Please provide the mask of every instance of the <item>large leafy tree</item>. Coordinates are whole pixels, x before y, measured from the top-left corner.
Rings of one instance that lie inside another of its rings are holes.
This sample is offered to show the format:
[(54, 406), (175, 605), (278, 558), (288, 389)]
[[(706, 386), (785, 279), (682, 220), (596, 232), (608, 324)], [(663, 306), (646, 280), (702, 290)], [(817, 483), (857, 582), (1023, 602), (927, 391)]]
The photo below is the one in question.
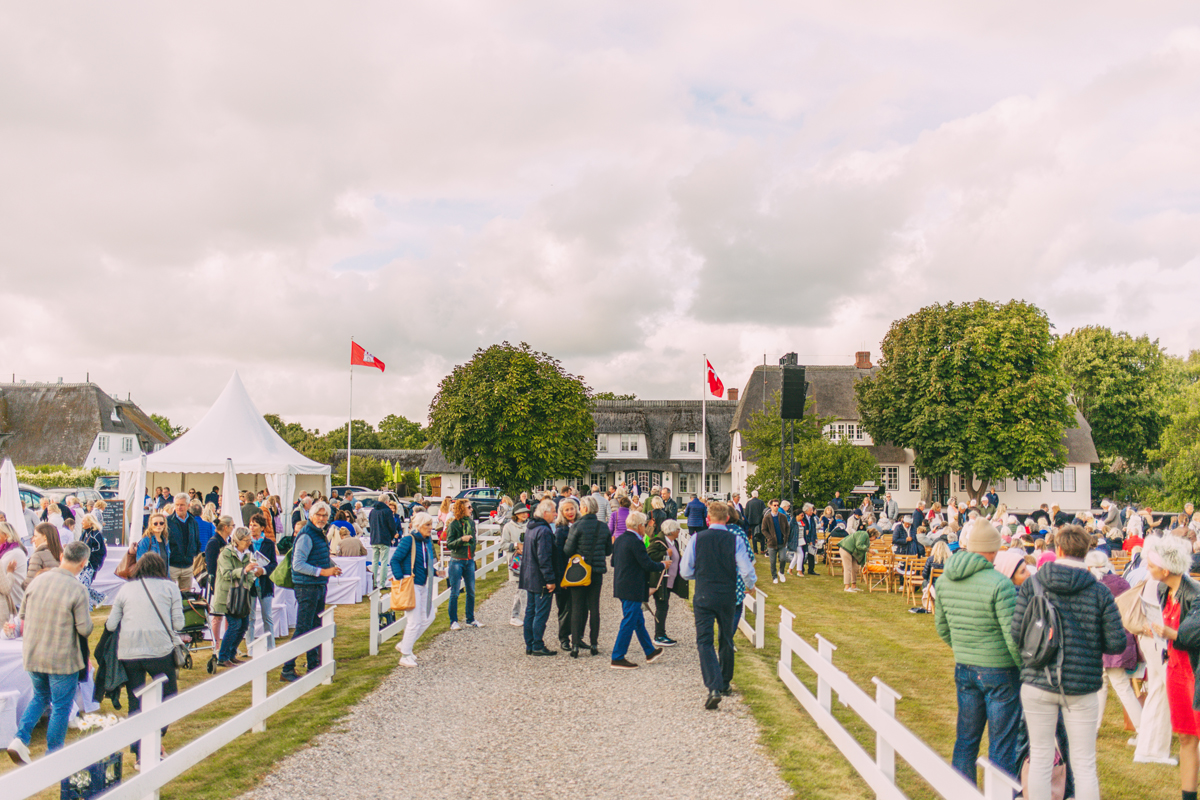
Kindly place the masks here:
[(430, 407), (430, 436), (450, 461), (461, 463), (494, 486), (513, 491), (553, 478), (585, 475), (595, 455), (593, 420), (589, 407), (590, 390), (580, 377), (566, 373), (559, 362), (543, 352), (535, 352), (524, 342), (518, 347), (507, 342), (477, 351), (470, 362), (455, 367), (442, 381)]
[(1186, 360), (1174, 358), (1170, 360), (1169, 394), (1166, 401), (1165, 410), (1169, 420), (1162, 434), (1159, 448), (1148, 455), (1152, 458), (1164, 463), (1161, 473), (1166, 501), (1177, 508), (1186, 502), (1196, 502), (1200, 495), (1200, 351), (1192, 351)]
[(427, 443), (429, 432), (418, 423), (409, 420), (402, 415), (390, 414), (380, 421), (378, 428), (378, 437), (384, 449), (423, 449)]
[[(801, 486), (794, 500), (822, 505), (832, 499), (835, 491), (846, 495), (856, 486), (876, 477), (878, 469), (876, 460), (867, 449), (844, 440), (835, 444), (822, 436), (822, 427), (832, 419), (812, 415), (812, 399), (806, 403), (805, 417), (795, 423), (795, 459)], [(777, 497), (782, 489), (780, 396), (777, 392), (763, 409), (751, 415), (741, 434), (743, 447), (754, 457), (755, 471), (747, 477), (747, 491), (758, 490), (762, 497)]]
[(1066, 384), (1047, 316), (1038, 307), (1018, 300), (1003, 304), (980, 300), (972, 303), (932, 305), (893, 323), (883, 341), (879, 372), (855, 385), (863, 424), (874, 440), (913, 449), (918, 473), (927, 477), (953, 472), (966, 476), (970, 497), (977, 500), (990, 482), (1000, 478), (1040, 476), (1064, 466), (1066, 454), (1061, 439), (1072, 419)]
[(150, 418), (169, 438), (173, 439), (177, 438), (187, 432), (188, 428), (181, 426), (174, 426), (166, 416), (151, 413)]
[(1124, 332), (1116, 333), (1105, 327), (1089, 326), (1074, 330), (1061, 338), (1058, 347), (1072, 402), (1089, 422), (1098, 452), (1106, 462), (1118, 456), (1131, 466), (1140, 467), (1147, 462), (1147, 452), (1156, 448), (1166, 422), (1162, 407), (1166, 366), (1163, 352), (1156, 341), (1144, 335), (1136, 338)]

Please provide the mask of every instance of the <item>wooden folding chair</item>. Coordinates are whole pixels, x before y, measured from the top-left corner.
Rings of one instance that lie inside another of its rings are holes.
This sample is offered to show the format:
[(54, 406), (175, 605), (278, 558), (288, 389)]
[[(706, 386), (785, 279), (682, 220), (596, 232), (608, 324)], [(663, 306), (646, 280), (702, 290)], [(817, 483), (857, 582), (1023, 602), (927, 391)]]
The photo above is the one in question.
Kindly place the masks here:
[(825, 557), (829, 570), (830, 576), (837, 576), (844, 568), (841, 558), (840, 542), (842, 539), (834, 540), (827, 540), (825, 548)]
[(868, 592), (874, 592), (878, 587), (888, 592), (890, 585), (893, 566), (893, 554), (889, 551), (881, 551), (873, 549), (868, 553), (866, 564), (862, 570), (868, 584)]
[(915, 607), (919, 602), (918, 596), (922, 586), (923, 578), (922, 576), (926, 557), (913, 556), (909, 570), (905, 573), (904, 578), (905, 595), (911, 607)]
[[(936, 585), (937, 580), (942, 574), (944, 570), (939, 568), (931, 570), (930, 583), (931, 587)], [(923, 603), (927, 612), (932, 613), (934, 612), (934, 606), (936, 602), (936, 597), (934, 597), (932, 601), (928, 603)]]

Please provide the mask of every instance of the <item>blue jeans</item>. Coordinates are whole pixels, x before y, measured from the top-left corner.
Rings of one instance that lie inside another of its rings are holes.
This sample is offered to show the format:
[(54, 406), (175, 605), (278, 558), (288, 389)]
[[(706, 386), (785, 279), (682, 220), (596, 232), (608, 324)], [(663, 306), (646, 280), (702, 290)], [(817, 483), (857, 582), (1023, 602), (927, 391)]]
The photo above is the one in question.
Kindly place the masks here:
[(30, 743), (32, 732), (48, 705), (52, 708), (47, 729), (47, 750), (53, 751), (63, 747), (73, 700), (78, 684), (78, 673), (62, 674), (55, 674), (28, 672), (34, 689), (34, 695), (24, 712), (16, 735), (26, 746)]
[(451, 623), (458, 621), (458, 596), (460, 589), (460, 584), (465, 582), (466, 588), (465, 617), (468, 624), (474, 622), (475, 586), (475, 578), (476, 566), (474, 560), (462, 560), (456, 559), (450, 561), (448, 569), (450, 592), (448, 607), (449, 619)]
[(1022, 722), (1020, 673), (1017, 668), (990, 668), (955, 664), (955, 678), (958, 708), (957, 723), (957, 737), (953, 752), (952, 765), (974, 785), (977, 783), (977, 760), (984, 727), (987, 726), (989, 737), (988, 758), (1011, 776), (1019, 776), (1017, 761), (1017, 741)]
[(528, 599), (526, 606), (524, 620), (524, 636), (527, 649), (545, 649), (544, 635), (551, 608), (553, 603), (553, 594), (546, 592), (536, 593), (528, 592)]
[(218, 658), (218, 662), (225, 662), (237, 655), (237, 650), (247, 632), (249, 616), (237, 617), (226, 615), (226, 630), (222, 637)]
[(646, 656), (651, 655), (656, 649), (646, 628), (643, 610), (641, 602), (621, 600), (623, 616), (610, 658), (614, 661), (623, 659), (627, 653), (632, 637), (636, 633), (639, 642)]
[[(305, 584), (295, 583), (294, 590), (297, 602), (297, 625), (292, 634), (292, 641), (321, 626), (320, 616), (324, 611), (327, 592), (327, 583)], [(309, 672), (320, 666), (321, 660), (319, 645), (306, 652), (306, 664)], [(284, 675), (295, 674), (296, 659), (292, 659), (284, 664), (282, 672)]]

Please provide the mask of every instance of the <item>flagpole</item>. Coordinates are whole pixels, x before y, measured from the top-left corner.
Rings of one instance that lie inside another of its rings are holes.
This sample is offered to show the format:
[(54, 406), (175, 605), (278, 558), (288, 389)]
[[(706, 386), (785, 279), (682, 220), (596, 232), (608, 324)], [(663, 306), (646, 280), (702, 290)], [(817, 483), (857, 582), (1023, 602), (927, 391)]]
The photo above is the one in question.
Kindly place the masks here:
[(702, 471), (700, 493), (700, 497), (706, 497), (706, 459), (707, 453), (706, 440), (707, 436), (706, 421), (706, 403), (707, 395), (709, 390), (707, 385), (708, 379), (708, 364), (706, 354), (703, 354), (704, 368), (702, 387), (702, 421), (701, 442), (702, 464)]
[(346, 486), (351, 485), (351, 443), (353, 412), (353, 344), (354, 340), (352, 335), (351, 339), (352, 345), (352, 355), (350, 369), (350, 379), (349, 383), (350, 395), (350, 413), (347, 431), (347, 450), (346, 473)]

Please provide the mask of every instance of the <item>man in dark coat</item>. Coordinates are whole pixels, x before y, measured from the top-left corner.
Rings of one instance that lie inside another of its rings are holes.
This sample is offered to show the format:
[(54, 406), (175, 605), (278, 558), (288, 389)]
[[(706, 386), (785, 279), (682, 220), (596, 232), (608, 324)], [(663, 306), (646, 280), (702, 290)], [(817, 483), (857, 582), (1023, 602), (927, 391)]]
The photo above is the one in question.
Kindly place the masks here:
[(524, 635), (527, 655), (555, 656), (558, 652), (547, 649), (544, 643), (545, 630), (557, 584), (557, 578), (554, 560), (555, 533), (553, 523), (557, 515), (553, 500), (547, 499), (539, 503), (536, 514), (531, 518), (526, 529), (521, 566), (519, 587), (529, 593), (524, 620)]
[(747, 533), (754, 546), (755, 553), (762, 553), (765, 549), (765, 540), (761, 531), (761, 523), (766, 510), (766, 505), (758, 496), (757, 490), (755, 490), (745, 508), (745, 520)]
[(219, 486), (214, 486), (212, 490), (205, 497), (205, 502), (206, 504), (210, 503), (219, 508), (220, 504), (220, 498), (219, 494), (220, 490)]
[(387, 567), (390, 557), (390, 549), (396, 542), (399, 532), (395, 513), (389, 504), (378, 503), (371, 510), (368, 520), (372, 550), (372, 568), (375, 572), (375, 582), (376, 588), (382, 587), (387, 576)]
[(629, 661), (625, 657), (632, 638), (635, 633), (646, 656), (646, 664), (652, 663), (662, 655), (664, 649), (655, 646), (645, 624), (643, 606), (649, 599), (648, 579), (651, 573), (661, 572), (669, 566), (669, 562), (653, 562), (647, 554), (644, 538), (647, 517), (639, 511), (634, 511), (626, 519), (626, 529), (614, 542), (612, 554), (614, 596), (622, 602), (623, 616), (615, 642), (610, 666), (615, 669), (637, 669), (638, 665)]
[(170, 579), (176, 582), (181, 592), (191, 591), (193, 578), (192, 568), (195, 557), (201, 553), (198, 522), (189, 514), (189, 500), (185, 492), (180, 492), (175, 499), (175, 511), (167, 517), (168, 539), (170, 559), (168, 564)]

